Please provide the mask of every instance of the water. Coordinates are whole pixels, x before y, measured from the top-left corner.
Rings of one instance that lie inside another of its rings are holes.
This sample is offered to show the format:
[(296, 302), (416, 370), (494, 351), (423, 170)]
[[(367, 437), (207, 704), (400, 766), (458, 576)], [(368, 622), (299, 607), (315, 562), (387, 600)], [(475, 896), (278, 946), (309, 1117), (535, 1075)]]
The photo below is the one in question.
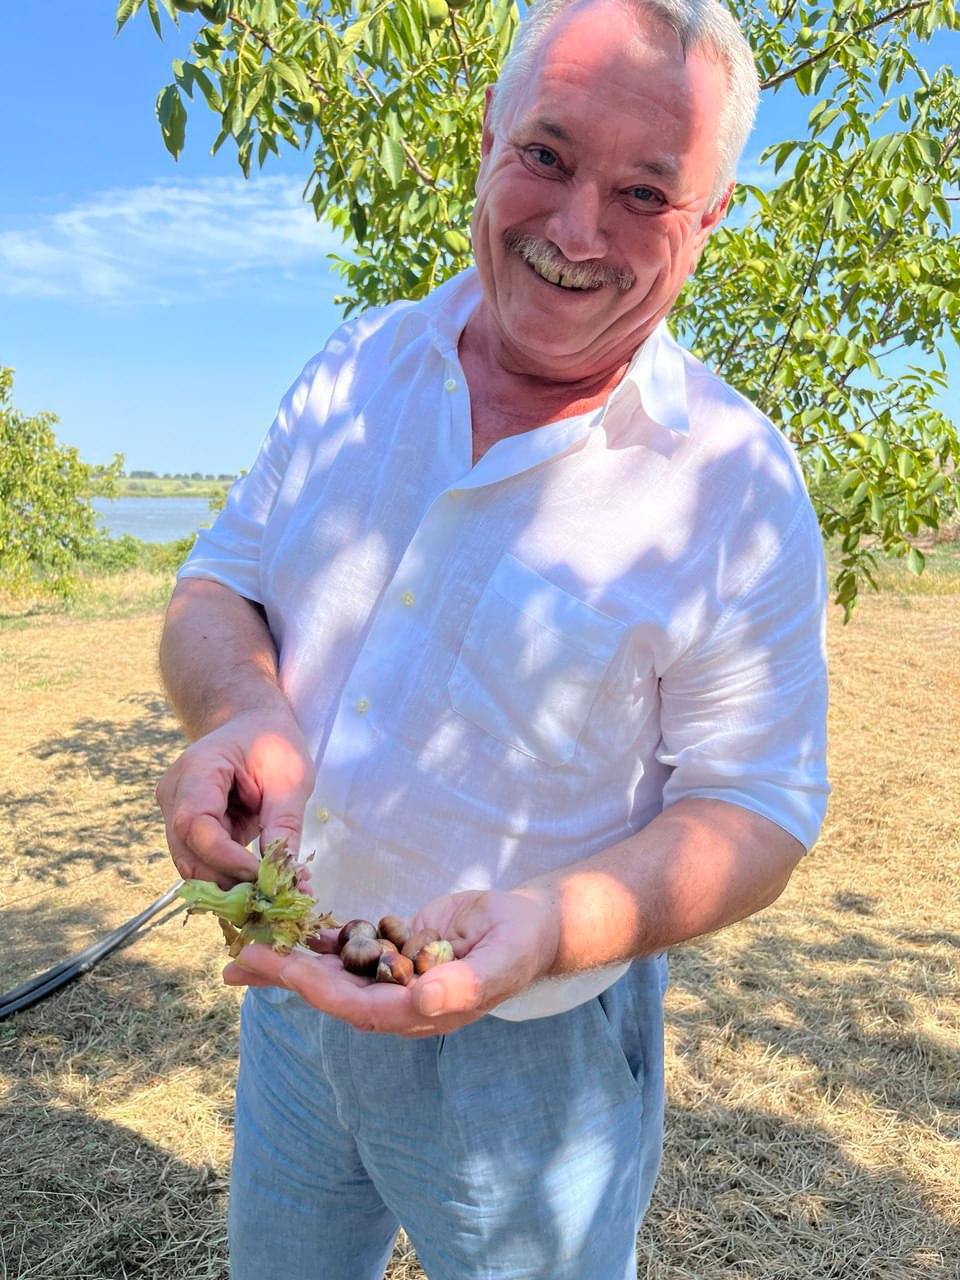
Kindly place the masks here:
[(95, 499), (92, 504), (98, 515), (98, 522), (113, 538), (128, 534), (149, 543), (162, 543), (185, 537), (194, 533), (203, 525), (210, 524), (214, 517), (206, 498), (190, 497), (123, 497), (114, 499)]

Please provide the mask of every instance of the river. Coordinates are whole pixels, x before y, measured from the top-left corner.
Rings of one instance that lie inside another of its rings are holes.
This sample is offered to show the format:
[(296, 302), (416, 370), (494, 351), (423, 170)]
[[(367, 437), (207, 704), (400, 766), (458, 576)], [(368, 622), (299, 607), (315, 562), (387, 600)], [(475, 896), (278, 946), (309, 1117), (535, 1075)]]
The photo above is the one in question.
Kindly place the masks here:
[(97, 513), (99, 523), (113, 538), (128, 534), (147, 542), (162, 543), (185, 537), (194, 533), (203, 525), (211, 523), (214, 517), (206, 498), (190, 497), (122, 497), (114, 499), (95, 499), (92, 504)]

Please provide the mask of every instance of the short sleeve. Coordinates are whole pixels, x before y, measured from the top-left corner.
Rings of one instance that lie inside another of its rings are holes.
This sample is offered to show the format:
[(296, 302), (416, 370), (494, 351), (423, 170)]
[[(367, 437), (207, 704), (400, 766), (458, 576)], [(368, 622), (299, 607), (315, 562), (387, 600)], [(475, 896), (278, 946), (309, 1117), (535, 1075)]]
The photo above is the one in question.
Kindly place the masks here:
[(663, 791), (664, 808), (686, 797), (714, 798), (739, 805), (776, 823), (809, 850), (819, 835), (830, 790), (826, 767), (827, 667), (825, 643), (827, 576), (821, 537), (813, 509), (806, 499), (778, 547), (703, 639), (695, 642), (661, 675), (661, 741), (656, 758), (673, 770)]
[(199, 578), (218, 582), (251, 601), (264, 604), (261, 580), (261, 554), (266, 524), (276, 504), (290, 461), (296, 429), (309, 401), (312, 419), (322, 415), (336, 377), (336, 368), (343, 351), (342, 330), (338, 330), (321, 354), (311, 360), (283, 397), (272, 425), (249, 472), (234, 483), (229, 491), (225, 505), (210, 528), (200, 531), (189, 556), (177, 575), (178, 579)]

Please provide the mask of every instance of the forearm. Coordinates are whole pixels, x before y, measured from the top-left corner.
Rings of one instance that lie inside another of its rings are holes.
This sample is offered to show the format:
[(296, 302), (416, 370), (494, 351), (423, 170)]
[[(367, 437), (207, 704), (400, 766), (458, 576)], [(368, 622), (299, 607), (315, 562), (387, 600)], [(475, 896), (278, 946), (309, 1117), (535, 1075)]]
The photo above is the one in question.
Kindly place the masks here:
[(688, 799), (671, 806), (635, 836), (585, 859), (529, 881), (519, 891), (548, 901), (559, 923), (559, 945), (551, 976), (559, 976), (656, 953), (682, 941), (718, 930), (771, 904), (782, 891), (804, 847), (773, 823), (738, 806), (710, 799)]
[(194, 739), (214, 730), (236, 716), (253, 711), (289, 716), (293, 714), (278, 684), (276, 648), (266, 622), (258, 608), (229, 589), (209, 580), (185, 579), (178, 583), (168, 607), (159, 652), (160, 669), (168, 696), (188, 735)]

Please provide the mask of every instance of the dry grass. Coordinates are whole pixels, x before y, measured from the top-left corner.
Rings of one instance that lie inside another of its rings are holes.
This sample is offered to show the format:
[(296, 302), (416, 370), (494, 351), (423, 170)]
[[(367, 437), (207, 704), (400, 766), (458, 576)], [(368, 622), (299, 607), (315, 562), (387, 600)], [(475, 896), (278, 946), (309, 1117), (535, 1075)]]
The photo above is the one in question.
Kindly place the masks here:
[[(831, 617), (833, 801), (821, 841), (775, 907), (752, 920), (674, 953), (668, 1022), (669, 1128), (662, 1178), (638, 1245), (638, 1275), (646, 1280), (956, 1280), (960, 1245), (959, 915), (956, 898), (960, 805), (955, 739), (960, 707), (960, 594), (867, 598), (846, 630)], [(184, 1280), (225, 1279), (225, 1191), (229, 1165), (238, 996), (218, 982), (222, 960), (215, 929), (182, 929), (172, 911), (130, 946), (64, 992), (0, 1026), (0, 1275), (6, 1280), (103, 1280), (139, 1276)], [(174, 880), (152, 800), (152, 783), (179, 748), (178, 734), (161, 701), (153, 661), (159, 614), (120, 618), (36, 617), (0, 632), (0, 776), (4, 778), (3, 990), (137, 912)], [(422, 1280), (415, 1258), (402, 1235), (388, 1274), (391, 1280)]]

